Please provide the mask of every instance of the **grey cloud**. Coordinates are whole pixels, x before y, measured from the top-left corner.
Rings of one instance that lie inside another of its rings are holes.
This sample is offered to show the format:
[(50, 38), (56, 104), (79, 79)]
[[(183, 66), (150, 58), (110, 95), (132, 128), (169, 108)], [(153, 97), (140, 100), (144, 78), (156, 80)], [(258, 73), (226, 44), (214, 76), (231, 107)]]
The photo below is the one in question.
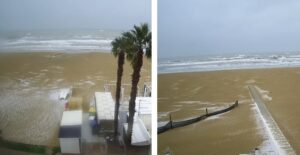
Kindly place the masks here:
[(142, 22), (151, 22), (151, 1), (147, 0), (0, 0), (0, 30), (23, 29), (41, 29), (74, 28), (93, 28), (126, 29), (131, 28), (134, 24), (138, 24)]
[(280, 1), (278, 0), (229, 0), (225, 1), (221, 0), (191, 0), (187, 1), (177, 0), (160, 0), (158, 3), (158, 57), (197, 55), (212, 53), (249, 52), (262, 52), (285, 51), (296, 51), (300, 49), (300, 44), (298, 43), (300, 39), (300, 15), (300, 2), (295, 0)]

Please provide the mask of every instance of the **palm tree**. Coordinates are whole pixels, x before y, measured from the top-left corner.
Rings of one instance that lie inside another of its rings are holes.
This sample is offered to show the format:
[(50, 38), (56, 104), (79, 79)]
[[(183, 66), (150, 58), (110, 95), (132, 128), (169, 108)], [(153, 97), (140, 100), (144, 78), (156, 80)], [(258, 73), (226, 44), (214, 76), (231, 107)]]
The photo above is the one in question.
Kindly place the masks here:
[(134, 25), (134, 29), (128, 32), (123, 33), (123, 37), (126, 38), (127, 42), (129, 46), (126, 51), (127, 55), (127, 59), (131, 62), (131, 65), (133, 69), (132, 79), (132, 83), (130, 96), (129, 107), (129, 112), (128, 127), (127, 134), (129, 138), (130, 143), (131, 141), (132, 131), (134, 118), (135, 110), (135, 102), (138, 88), (138, 84), (140, 79), (140, 72), (143, 64), (143, 60), (144, 54), (147, 58), (151, 58), (151, 33), (147, 24), (142, 24), (139, 26)]
[(118, 134), (118, 119), (120, 102), (121, 90), (121, 85), (123, 72), (123, 68), (125, 56), (125, 42), (124, 38), (120, 37), (119, 37), (114, 40), (113, 40), (111, 44), (112, 46), (112, 52), (115, 57), (118, 57), (118, 65), (117, 74), (116, 91), (116, 103), (115, 103), (114, 128), (115, 136), (119, 135)]

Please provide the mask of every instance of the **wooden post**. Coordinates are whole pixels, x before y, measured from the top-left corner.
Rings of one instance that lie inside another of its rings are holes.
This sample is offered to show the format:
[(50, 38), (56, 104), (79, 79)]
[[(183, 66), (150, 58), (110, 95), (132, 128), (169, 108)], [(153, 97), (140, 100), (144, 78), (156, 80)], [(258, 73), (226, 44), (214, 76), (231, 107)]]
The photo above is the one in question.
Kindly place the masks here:
[(170, 126), (171, 124), (171, 130), (173, 128), (172, 123), (171, 113), (169, 116)]

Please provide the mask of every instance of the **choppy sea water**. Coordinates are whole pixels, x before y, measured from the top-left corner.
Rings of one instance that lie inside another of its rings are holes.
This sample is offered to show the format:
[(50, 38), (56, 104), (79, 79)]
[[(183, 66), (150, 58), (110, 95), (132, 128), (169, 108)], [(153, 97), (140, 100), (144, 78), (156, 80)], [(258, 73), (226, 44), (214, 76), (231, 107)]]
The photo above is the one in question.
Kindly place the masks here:
[(158, 62), (158, 73), (162, 74), (163, 73), (191, 72), (204, 71), (226, 70), (239, 69), (263, 68), (287, 67), (300, 67), (300, 53), (295, 52), (291, 54), (290, 53), (282, 54), (251, 54), (239, 55), (223, 56), (219, 56), (213, 55), (215, 56), (201, 57), (186, 58), (182, 59), (180, 58), (166, 59), (160, 59)]
[(111, 51), (111, 41), (121, 33), (121, 30), (112, 30), (90, 29), (86, 29), (84, 30), (32, 30), (14, 31), (10, 31), (0, 32), (0, 52), (7, 52), (38, 51), (70, 51), (74, 52), (79, 51)]

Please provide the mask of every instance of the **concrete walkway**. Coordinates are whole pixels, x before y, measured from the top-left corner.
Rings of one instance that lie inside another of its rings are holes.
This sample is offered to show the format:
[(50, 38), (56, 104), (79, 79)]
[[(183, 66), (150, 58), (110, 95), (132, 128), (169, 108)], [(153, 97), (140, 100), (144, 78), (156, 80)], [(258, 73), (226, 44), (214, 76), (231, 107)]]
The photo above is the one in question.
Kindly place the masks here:
[(257, 105), (258, 111), (261, 117), (263, 122), (270, 137), (274, 146), (276, 147), (274, 151), (278, 154), (283, 155), (283, 154), (292, 155), (296, 155), (295, 151), (293, 149), (284, 135), (273, 118), (272, 117), (265, 105), (265, 104), (260, 94), (255, 86), (248, 86), (250, 93), (256, 105)]
[(82, 132), (82, 154), (85, 155), (93, 155), (102, 154), (106, 154), (108, 146), (108, 145), (105, 138), (104, 137), (100, 137), (97, 135), (92, 133), (92, 129), (89, 123), (89, 114), (87, 113), (83, 113)]

